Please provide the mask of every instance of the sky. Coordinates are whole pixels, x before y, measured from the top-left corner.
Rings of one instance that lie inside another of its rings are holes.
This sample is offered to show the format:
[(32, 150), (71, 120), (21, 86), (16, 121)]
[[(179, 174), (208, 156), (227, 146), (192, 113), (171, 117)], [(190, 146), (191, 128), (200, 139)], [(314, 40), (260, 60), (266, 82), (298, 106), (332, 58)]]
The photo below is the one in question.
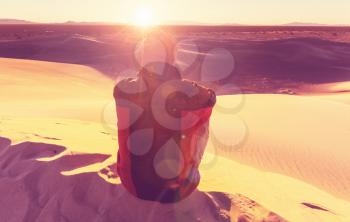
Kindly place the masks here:
[(38, 22), (58, 22), (73, 21), (131, 23), (143, 22), (139, 20), (149, 20), (156, 24), (177, 23), (184, 23), (188, 22), (193, 23), (228, 24), (236, 23), (245, 24), (268, 25), (281, 24), (293, 22), (304, 22), (330, 24), (350, 24), (350, 0), (213, 0), (176, 0), (171, 1), (157, 0), (141, 1), (143, 0), (0, 0), (0, 18), (23, 19)]

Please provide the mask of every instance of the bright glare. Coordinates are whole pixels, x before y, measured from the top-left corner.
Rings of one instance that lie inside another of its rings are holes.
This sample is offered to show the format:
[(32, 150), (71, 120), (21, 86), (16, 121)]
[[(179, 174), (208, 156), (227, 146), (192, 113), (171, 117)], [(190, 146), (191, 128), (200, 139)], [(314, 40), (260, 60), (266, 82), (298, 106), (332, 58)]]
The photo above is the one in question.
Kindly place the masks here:
[(135, 25), (143, 27), (146, 27), (153, 26), (155, 23), (152, 10), (146, 7), (141, 7), (143, 8), (139, 8), (135, 13), (135, 19), (134, 21)]

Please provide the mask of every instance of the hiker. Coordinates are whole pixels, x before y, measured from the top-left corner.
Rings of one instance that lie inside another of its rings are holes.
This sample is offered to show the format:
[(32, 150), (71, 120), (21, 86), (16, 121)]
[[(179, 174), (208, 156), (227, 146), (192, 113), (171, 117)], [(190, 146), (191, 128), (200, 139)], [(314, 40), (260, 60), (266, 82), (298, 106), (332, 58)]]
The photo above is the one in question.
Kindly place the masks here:
[(119, 147), (117, 165), (117, 170), (123, 184), (130, 193), (142, 199), (169, 203), (178, 201), (186, 197), (194, 191), (199, 184), (200, 178), (198, 168), (207, 143), (209, 119), (217, 98), (213, 91), (194, 82), (182, 79), (177, 68), (166, 63), (156, 62), (147, 65), (140, 70), (136, 78), (128, 78), (121, 81), (115, 86), (114, 95), (118, 120), (118, 135)]

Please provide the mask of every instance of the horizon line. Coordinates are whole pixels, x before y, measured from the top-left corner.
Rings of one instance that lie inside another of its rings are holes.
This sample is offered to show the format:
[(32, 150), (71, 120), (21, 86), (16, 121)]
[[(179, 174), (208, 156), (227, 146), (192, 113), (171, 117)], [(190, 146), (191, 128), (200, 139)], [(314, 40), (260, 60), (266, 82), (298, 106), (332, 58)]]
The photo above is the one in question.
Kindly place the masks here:
[[(297, 21), (284, 23), (272, 24), (257, 24), (235, 23), (236, 22), (228, 23), (229, 22), (223, 23), (208, 23), (204, 22), (186, 21), (170, 21), (157, 24), (153, 26), (346, 26), (350, 26), (350, 24), (338, 24), (340, 23), (332, 24), (327, 23), (307, 22), (303, 22)], [(53, 24), (51, 25), (60, 24), (74, 25), (75, 24), (88, 25), (90, 24), (95, 25), (99, 24), (104, 25), (114, 25), (131, 26), (134, 24), (125, 22), (107, 21), (78, 21), (70, 20), (59, 22), (41, 22), (33, 21), (22, 19), (18, 19), (0, 18), (0, 24), (3, 25), (7, 24), (12, 25), (36, 24)], [(9, 22), (7, 23), (3, 21)]]

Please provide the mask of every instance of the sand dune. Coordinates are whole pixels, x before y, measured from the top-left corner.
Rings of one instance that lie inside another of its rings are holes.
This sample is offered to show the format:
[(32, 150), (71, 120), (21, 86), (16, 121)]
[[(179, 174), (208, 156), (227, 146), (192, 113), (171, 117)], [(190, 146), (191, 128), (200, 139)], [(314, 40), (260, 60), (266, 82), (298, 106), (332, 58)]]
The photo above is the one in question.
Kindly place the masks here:
[[(161, 204), (154, 202), (142, 201), (132, 196), (119, 184), (108, 183), (95, 172), (75, 174), (68, 176), (62, 176), (61, 171), (70, 171), (89, 164), (104, 162), (110, 155), (94, 154), (66, 155), (55, 160), (47, 162), (38, 161), (37, 158), (50, 157), (57, 155), (66, 149), (61, 146), (39, 143), (26, 143), (10, 146), (10, 141), (0, 137), (1, 164), (2, 169), (0, 178), (1, 182), (0, 189), (2, 193), (0, 204), (2, 208), (1, 215), (4, 221), (111, 221), (185, 221), (272, 221), (283, 221), (280, 217), (241, 195), (231, 195), (223, 193), (213, 192), (207, 193), (196, 191), (185, 200), (175, 204)], [(101, 169), (101, 174), (108, 172), (108, 168), (105, 170)]]
[[(234, 134), (230, 132), (242, 131), (242, 127), (238, 124), (234, 115), (220, 113), (218, 109), (214, 114), (215, 118), (212, 122), (213, 134), (212, 140), (218, 152), (227, 157), (258, 168), (298, 178), (349, 201), (350, 197), (350, 176), (346, 173), (350, 171), (348, 145), (350, 141), (350, 120), (348, 116), (350, 109), (349, 104), (331, 101), (320, 97), (292, 96), (282, 95), (245, 95), (245, 104), (237, 115), (246, 125), (246, 137), (241, 146), (231, 146), (234, 135), (241, 135), (238, 133)], [(235, 99), (235, 95), (219, 97), (219, 104), (228, 104)]]
[[(349, 43), (326, 40), (322, 39), (324, 32), (316, 33), (320, 36), (300, 37), (296, 36), (288, 37), (278, 32), (270, 34), (277, 38), (270, 38), (269, 34), (263, 35), (265, 39), (253, 40), (246, 40), (231, 38), (240, 34), (232, 32), (224, 35), (212, 32), (209, 28), (206, 33), (195, 35), (191, 32), (184, 32), (172, 30), (178, 41), (190, 40), (196, 47), (178, 47), (178, 53), (184, 58), (194, 58), (181, 61), (188, 69), (182, 71), (184, 77), (196, 80), (203, 80), (203, 73), (202, 64), (208, 54), (214, 49), (224, 49), (233, 55), (236, 66), (225, 78), (225, 83), (229, 82), (238, 85), (245, 93), (286, 93), (286, 89), (297, 90), (300, 85), (312, 83), (330, 83), (350, 80), (350, 64)], [(50, 35), (43, 31), (33, 37), (24, 37), (16, 40), (0, 42), (0, 56), (4, 57), (68, 63), (86, 65), (97, 69), (109, 77), (115, 78), (122, 72), (135, 68), (135, 60), (134, 55), (137, 44), (140, 40), (139, 36), (131, 31), (120, 28), (106, 33), (102, 32), (98, 34), (68, 27), (62, 28), (59, 32)], [(248, 33), (241, 33), (243, 36)], [(221, 39), (215, 36), (220, 35)], [(217, 69), (221, 68), (220, 64)]]
[[(24, 178), (18, 177), (16, 181), (26, 178), (30, 181), (32, 177), (41, 177), (40, 181), (53, 180), (48, 178), (61, 176), (56, 171), (62, 171), (68, 178), (63, 177), (60, 183), (49, 186), (42, 186), (39, 193), (44, 195), (43, 206), (54, 204), (45, 202), (46, 197), (65, 209), (62, 214), (74, 219), (74, 215), (69, 214), (71, 208), (80, 211), (80, 207), (88, 206), (93, 208), (99, 206), (106, 206), (111, 202), (119, 209), (111, 209), (118, 213), (115, 218), (124, 218), (129, 221), (124, 215), (133, 215), (134, 221), (139, 217), (146, 215), (153, 216), (151, 209), (155, 205), (148, 202), (139, 203), (126, 193), (118, 199), (121, 187), (115, 187), (109, 183), (120, 184), (114, 168), (106, 168), (115, 161), (116, 141), (112, 142), (112, 137), (100, 133), (100, 128), (85, 122), (61, 120), (59, 125), (54, 124), (59, 120), (47, 119), (42, 119), (38, 126), (26, 127), (25, 131), (30, 135), (31, 131), (46, 137), (35, 137), (32, 133), (32, 138), (23, 138), (28, 140), (43, 141), (62, 145), (67, 144), (71, 147), (66, 151), (62, 146), (38, 143), (18, 143), (9, 150), (4, 150), (0, 153), (5, 157), (1, 158), (4, 164), (11, 159), (11, 165), (3, 170), (2, 179), (8, 178), (7, 173), (17, 172), (29, 176)], [(157, 206), (157, 215), (171, 211), (166, 215), (181, 214), (186, 210), (193, 219), (194, 215), (211, 218), (220, 211), (224, 216), (230, 215), (231, 221), (235, 221), (240, 214), (246, 214), (250, 218), (256, 218), (255, 222), (270, 215), (271, 219), (265, 221), (278, 221), (271, 212), (275, 212), (290, 221), (349, 221), (350, 204), (308, 184), (282, 175), (263, 171), (235, 162), (225, 157), (215, 156), (207, 151), (200, 169), (202, 180), (198, 190), (208, 193), (194, 193), (195, 198), (190, 198), (181, 205), (177, 205), (171, 210), (165, 206)], [(6, 127), (16, 131), (16, 121), (18, 128), (33, 123), (33, 119), (8, 119), (0, 121), (1, 132), (7, 131)], [(86, 187), (89, 183), (90, 191), (75, 201), (63, 200), (58, 198), (64, 194), (75, 196), (69, 186), (79, 195), (78, 187)], [(100, 203), (100, 199), (88, 201), (98, 192), (112, 192), (110, 199), (105, 199), (106, 205)], [(120, 212), (130, 212), (119, 203), (124, 203), (128, 206), (132, 205), (136, 209), (140, 209), (138, 213), (128, 214), (121, 214)], [(55, 206), (46, 206), (49, 210), (44, 215), (57, 215)], [(62, 193), (56, 197), (48, 189), (52, 186)], [(33, 171), (36, 165), (41, 165), (40, 169), (45, 170), (46, 174), (37, 174), (38, 171)], [(105, 153), (101, 155), (83, 155), (76, 152)], [(69, 157), (49, 158), (53, 155), (59, 155), (60, 151)], [(193, 209), (192, 206), (203, 206), (210, 214), (201, 212), (202, 207)], [(23, 189), (37, 190), (33, 186), (25, 184)], [(48, 162), (36, 163), (36, 157)], [(96, 176), (98, 171), (107, 182)], [(38, 215), (42, 213), (37, 210), (32, 215)], [(52, 135), (56, 135), (58, 140), (52, 140)], [(271, 160), (269, 156), (262, 156), (262, 158)], [(25, 162), (27, 155), (31, 163)], [(79, 133), (69, 135), (78, 129)], [(11, 182), (3, 186), (13, 186)], [(15, 134), (6, 133), (14, 138)], [(8, 145), (10, 141), (2, 139)], [(111, 155), (105, 162), (99, 163)], [(70, 181), (68, 187), (64, 181)], [(216, 208), (210, 208), (213, 203)], [(89, 163), (94, 165), (85, 167)], [(23, 156), (21, 159), (15, 156)], [(51, 165), (57, 168), (51, 169)], [(142, 209), (146, 209), (147, 215)], [(93, 214), (91, 218), (97, 218)], [(239, 195), (247, 196), (248, 199)], [(263, 209), (259, 204), (266, 207)], [(85, 180), (80, 178), (91, 178)], [(309, 206), (316, 206), (315, 209)], [(212, 150), (208, 146), (208, 151)], [(250, 206), (255, 206), (251, 210)]]
[(131, 44), (126, 41), (115, 43), (115, 41), (118, 41), (118, 36), (114, 40), (97, 39), (97, 38), (85, 35), (73, 34), (59, 34), (61, 35), (47, 36), (41, 36), (34, 38), (25, 39), (13, 41), (0, 42), (0, 56), (10, 58), (26, 59), (65, 63), (86, 65), (98, 69), (109, 76), (123, 71), (133, 64), (133, 54), (135, 42)]
[(211, 49), (222, 48), (230, 51), (239, 65), (234, 71), (234, 75), (237, 79), (236, 80), (244, 78), (248, 75), (251, 77), (258, 76), (276, 80), (293, 81), (309, 83), (319, 83), (349, 80), (350, 74), (346, 68), (350, 67), (349, 58), (350, 54), (348, 52), (350, 45), (346, 43), (341, 43), (328, 41), (315, 38), (301, 38), (259, 41), (225, 40), (219, 41), (203, 39), (199, 38), (196, 42), (199, 46), (202, 52), (206, 52)]
[(1, 86), (0, 90), (1, 112), (2, 116), (10, 115), (19, 117), (20, 116), (39, 116), (44, 117), (46, 116), (64, 118), (72, 118), (90, 120), (100, 120), (100, 109), (104, 106), (113, 98), (110, 94), (109, 89), (113, 87), (113, 81), (104, 76), (95, 70), (84, 66), (25, 60), (8, 59), (0, 58), (0, 82)]
[[(115, 129), (111, 128), (115, 123), (113, 117), (101, 120), (105, 107), (112, 99), (110, 93), (113, 86), (113, 81), (103, 78), (100, 73), (82, 66), (21, 60), (1, 59), (1, 86), (0, 135), (12, 140), (13, 146), (8, 139), (1, 139), (1, 189), (6, 190), (2, 204), (8, 211), (3, 214), (9, 221), (20, 221), (25, 216), (44, 221), (76, 220), (77, 215), (87, 221), (109, 221), (117, 219), (135, 221), (147, 212), (152, 219), (154, 210), (163, 218), (180, 218), (184, 220), (200, 217), (204, 221), (236, 221), (241, 214), (250, 219), (240, 221), (275, 221), (279, 219), (272, 211), (289, 221), (303, 222), (318, 221), (341, 221), (345, 222), (350, 221), (349, 180), (346, 173), (349, 169), (346, 143), (349, 144), (349, 122), (347, 118), (350, 108), (347, 104), (309, 96), (265, 95), (245, 95), (243, 105), (232, 115), (222, 114), (222, 107), (232, 107), (239, 96), (224, 96), (219, 98), (211, 123), (215, 138), (212, 137), (200, 169), (202, 177), (198, 192), (179, 205), (166, 206), (137, 201), (124, 192), (122, 187), (110, 183), (118, 183), (118, 177), (109, 165), (114, 165), (117, 148)], [(235, 143), (239, 142), (242, 129), (245, 136), (241, 147), (234, 147)], [(90, 212), (87, 214), (71, 214), (74, 212)], [(27, 208), (26, 201), (33, 203)], [(212, 155), (216, 151), (221, 155)], [(134, 206), (132, 213), (129, 206)], [(50, 103), (53, 107), (45, 107)], [(19, 203), (19, 199), (27, 200)], [(237, 117), (244, 121), (244, 125)], [(10, 213), (16, 210), (16, 214)]]

